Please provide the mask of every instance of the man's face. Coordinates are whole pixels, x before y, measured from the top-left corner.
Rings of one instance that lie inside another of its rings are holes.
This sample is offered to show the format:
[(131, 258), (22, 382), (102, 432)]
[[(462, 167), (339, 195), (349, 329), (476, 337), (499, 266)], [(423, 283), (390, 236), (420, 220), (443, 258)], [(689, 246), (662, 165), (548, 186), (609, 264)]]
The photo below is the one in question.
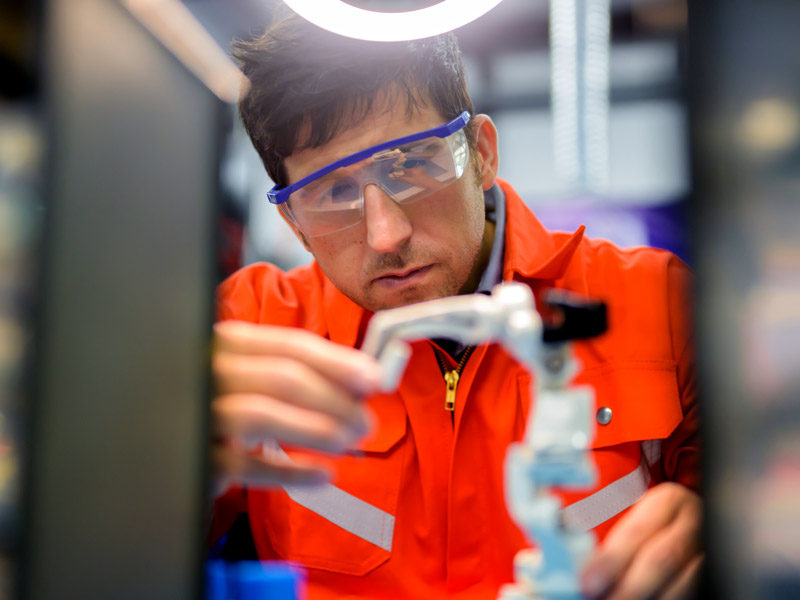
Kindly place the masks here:
[[(473, 291), (479, 279), (478, 258), (486, 253), (486, 243), (481, 253), (485, 224), (483, 190), (493, 184), (493, 176), (480, 178), (470, 163), (461, 178), (428, 197), (406, 205), (397, 204), (375, 185), (367, 185), (364, 194), (364, 219), (356, 225), (338, 232), (304, 240), (325, 274), (338, 289), (360, 306), (370, 312)], [(376, 109), (366, 119), (337, 136), (324, 146), (299, 151), (284, 159), (290, 184), (339, 159), (376, 144), (442, 125), (447, 120), (432, 109), (422, 108), (409, 121), (403, 103), (399, 102), (387, 111), (376, 102)]]

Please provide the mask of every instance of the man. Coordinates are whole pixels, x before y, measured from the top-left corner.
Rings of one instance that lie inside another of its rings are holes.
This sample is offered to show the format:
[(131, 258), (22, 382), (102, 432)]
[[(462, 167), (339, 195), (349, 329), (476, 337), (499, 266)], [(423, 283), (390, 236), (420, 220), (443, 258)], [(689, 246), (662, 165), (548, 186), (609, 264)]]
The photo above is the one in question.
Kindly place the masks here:
[(255, 41), (238, 45), (237, 55), (252, 87), (239, 106), (244, 123), (276, 187), (269, 196), (314, 257), (313, 264), (285, 273), (270, 265), (251, 265), (220, 285), (214, 366), (218, 394), (214, 402), (215, 461), (220, 483), (215, 518), (215, 534), (224, 533), (238, 513), (246, 512), (258, 556), (298, 561), (308, 568), (310, 598), (494, 598), (500, 585), (511, 580), (513, 556), (528, 543), (505, 512), (502, 467), (506, 446), (522, 436), (529, 407), (530, 376), (497, 345), (462, 348), (445, 340), (417, 342), (397, 393), (377, 395), (377, 364), (357, 350), (374, 311), (441, 297), (487, 290), (502, 279), (528, 283), (537, 298), (547, 287), (570, 289), (608, 302), (610, 331), (599, 339), (574, 344), (584, 370), (578, 380), (594, 385), (603, 414), (592, 453), (601, 474), (594, 489), (563, 494), (566, 520), (595, 531), (602, 541), (582, 575), (586, 595), (619, 598), (682, 596), (696, 575), (700, 560), (697, 421), (687, 305), (688, 271), (674, 255), (654, 249), (620, 250), (607, 242), (584, 239), (583, 228), (571, 235), (546, 232), (507, 182), (498, 180), (497, 131), (488, 115), (475, 115), (466, 90), (459, 52), (452, 35), (399, 44), (371, 44), (332, 36), (292, 16)]

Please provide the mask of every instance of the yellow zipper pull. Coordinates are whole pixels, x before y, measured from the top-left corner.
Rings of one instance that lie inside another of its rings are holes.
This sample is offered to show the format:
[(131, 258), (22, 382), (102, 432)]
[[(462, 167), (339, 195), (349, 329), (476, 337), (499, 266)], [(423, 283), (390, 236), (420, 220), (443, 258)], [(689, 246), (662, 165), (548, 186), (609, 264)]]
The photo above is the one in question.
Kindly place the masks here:
[(460, 377), (459, 374), (455, 369), (444, 373), (444, 377), (446, 384), (446, 390), (445, 409), (449, 411), (454, 411), (456, 398), (457, 385)]

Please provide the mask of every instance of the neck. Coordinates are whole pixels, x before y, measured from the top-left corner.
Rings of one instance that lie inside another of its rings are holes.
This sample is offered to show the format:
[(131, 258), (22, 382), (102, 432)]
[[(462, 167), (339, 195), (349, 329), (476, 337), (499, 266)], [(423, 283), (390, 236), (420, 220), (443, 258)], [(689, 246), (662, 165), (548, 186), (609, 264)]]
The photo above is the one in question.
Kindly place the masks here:
[(460, 291), (460, 294), (467, 294), (474, 293), (477, 289), (483, 274), (488, 264), (492, 249), (495, 235), (495, 224), (486, 220), (480, 249), (473, 268), (467, 281)]

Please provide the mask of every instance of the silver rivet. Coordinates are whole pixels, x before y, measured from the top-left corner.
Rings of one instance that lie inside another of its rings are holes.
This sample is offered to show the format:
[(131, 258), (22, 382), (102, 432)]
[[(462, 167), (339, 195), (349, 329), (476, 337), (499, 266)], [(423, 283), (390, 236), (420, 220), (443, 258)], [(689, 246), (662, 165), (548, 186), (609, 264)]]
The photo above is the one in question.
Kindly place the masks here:
[(596, 414), (596, 418), (597, 422), (601, 425), (606, 425), (611, 422), (612, 416), (612, 410), (607, 407), (602, 407), (597, 410)]

